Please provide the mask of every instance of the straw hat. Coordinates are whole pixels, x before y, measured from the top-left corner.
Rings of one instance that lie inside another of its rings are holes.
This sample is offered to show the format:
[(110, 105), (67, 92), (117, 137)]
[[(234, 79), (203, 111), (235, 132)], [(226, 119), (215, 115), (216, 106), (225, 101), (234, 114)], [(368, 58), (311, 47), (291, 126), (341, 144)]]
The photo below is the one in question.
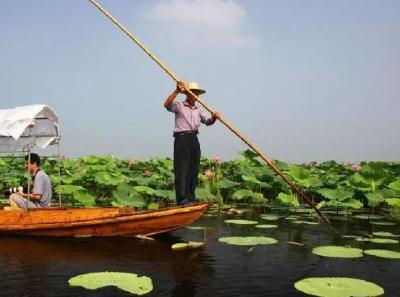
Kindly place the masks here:
[(198, 83), (194, 82), (188, 82), (186, 86), (187, 89), (198, 91), (201, 94), (203, 94), (207, 92), (199, 87)]

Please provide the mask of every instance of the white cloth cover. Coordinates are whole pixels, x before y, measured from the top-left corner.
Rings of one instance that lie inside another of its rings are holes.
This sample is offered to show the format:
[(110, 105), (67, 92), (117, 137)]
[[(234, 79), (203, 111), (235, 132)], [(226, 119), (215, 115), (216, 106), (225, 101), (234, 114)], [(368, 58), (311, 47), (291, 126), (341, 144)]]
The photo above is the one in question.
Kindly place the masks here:
[(58, 117), (54, 111), (49, 107), (45, 105), (30, 105), (28, 106), (17, 107), (13, 109), (6, 109), (0, 110), (0, 153), (4, 153), (27, 150), (29, 147), (38, 146), (42, 148), (45, 148), (59, 138)]

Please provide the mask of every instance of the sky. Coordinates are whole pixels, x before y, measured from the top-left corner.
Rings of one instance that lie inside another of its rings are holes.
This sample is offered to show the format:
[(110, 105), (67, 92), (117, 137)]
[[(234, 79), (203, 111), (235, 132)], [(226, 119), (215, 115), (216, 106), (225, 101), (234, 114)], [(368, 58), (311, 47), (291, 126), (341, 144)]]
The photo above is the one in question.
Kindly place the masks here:
[[(214, 109), (218, 111), (271, 158), (294, 162), (333, 160), (351, 162), (366, 160), (400, 160), (400, 1), (394, 0), (309, 0), (303, 1), (275, 0), (147, 0), (101, 0), (101, 4), (134, 34), (182, 80), (198, 82), (208, 92), (201, 97)], [(0, 109), (32, 104), (47, 104), (59, 114), (62, 137), (61, 154), (70, 157), (111, 154), (123, 158), (172, 157), (174, 116), (163, 108), (163, 102), (175, 87), (175, 83), (142, 51), (87, 0), (0, 0)], [(247, 147), (220, 123), (202, 128), (199, 135), (203, 155), (231, 159)]]

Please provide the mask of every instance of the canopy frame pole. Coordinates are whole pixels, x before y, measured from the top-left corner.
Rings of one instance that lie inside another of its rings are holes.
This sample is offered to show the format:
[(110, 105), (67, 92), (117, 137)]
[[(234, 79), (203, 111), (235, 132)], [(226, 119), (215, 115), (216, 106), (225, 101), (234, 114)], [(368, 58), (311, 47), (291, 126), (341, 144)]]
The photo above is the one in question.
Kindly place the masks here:
[[(57, 153), (58, 167), (58, 171), (59, 183), (58, 181), (59, 189), (60, 189), (61, 189), (61, 170), (60, 153), (60, 137), (57, 137)], [(59, 190), (58, 196), (59, 200), (59, 206), (61, 209), (62, 203), (61, 190), (60, 190)]]
[[(230, 123), (224, 118), (221, 116), (217, 119), (223, 124), (246, 144), (263, 160), (270, 166), (273, 171), (277, 174), (300, 196), (311, 206), (326, 223), (331, 224), (329, 219), (324, 215), (321, 212), (313, 203), (311, 199), (298, 187), (282, 172), (280, 170), (271, 159), (249, 140), (238, 130)], [(100, 11), (118, 27), (133, 41), (154, 61), (176, 82), (181, 81), (176, 75), (149, 50), (145, 47), (143, 43), (132, 34), (110, 14), (99, 4), (94, 0), (88, 0)], [(198, 102), (208, 111), (214, 115), (214, 110), (209, 107), (204, 101), (190, 90), (185, 87), (185, 91), (197, 99)]]

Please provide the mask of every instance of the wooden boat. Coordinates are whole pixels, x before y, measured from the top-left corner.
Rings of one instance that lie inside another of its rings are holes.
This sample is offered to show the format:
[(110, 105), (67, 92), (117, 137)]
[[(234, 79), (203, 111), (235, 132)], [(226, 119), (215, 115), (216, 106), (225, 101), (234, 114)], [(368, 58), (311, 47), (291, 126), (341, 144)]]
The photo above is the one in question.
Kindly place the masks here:
[(25, 235), (62, 237), (69, 236), (81, 237), (88, 236), (98, 237), (111, 236), (120, 236), (153, 235), (170, 231), (184, 227), (190, 224), (201, 216), (209, 207), (209, 203), (193, 203), (188, 205), (173, 207), (152, 211), (138, 211), (131, 208), (90, 208), (86, 209), (72, 208), (54, 208), (32, 209), (28, 211), (22, 211), (16, 210), (12, 211), (0, 210), (0, 234)]

